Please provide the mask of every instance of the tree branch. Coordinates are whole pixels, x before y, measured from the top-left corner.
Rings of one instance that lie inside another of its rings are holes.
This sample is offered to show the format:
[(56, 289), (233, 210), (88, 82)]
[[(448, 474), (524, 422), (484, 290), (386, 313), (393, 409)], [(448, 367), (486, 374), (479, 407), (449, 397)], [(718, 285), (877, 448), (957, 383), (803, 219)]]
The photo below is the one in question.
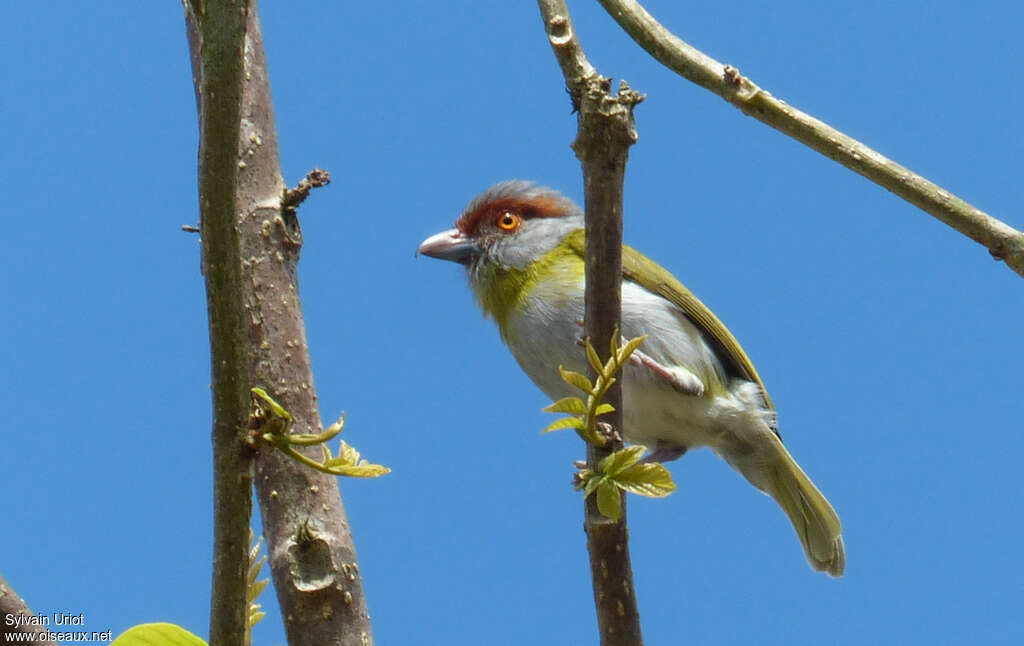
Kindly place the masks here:
[[(560, 65), (575, 106), (579, 112), (578, 132), (573, 148), (581, 162), (584, 180), (586, 229), (585, 334), (592, 339), (603, 361), (609, 357), (609, 341), (619, 334), (621, 313), (621, 258), (623, 181), (629, 148), (637, 139), (633, 118), (633, 107), (643, 99), (622, 81), (618, 95), (612, 96), (610, 80), (600, 76), (587, 60), (576, 36), (564, 0), (538, 0), (550, 44)], [(635, 646), (643, 643), (628, 546), (624, 493), (620, 492), (624, 509), (618, 522), (613, 522), (599, 513), (595, 496), (585, 497), (585, 526), (601, 644), (605, 646)], [(617, 429), (622, 430), (622, 400), (621, 383), (616, 381), (604, 399), (616, 409), (602, 419)], [(599, 461), (621, 446), (621, 442), (609, 441), (605, 447), (587, 446), (587, 465), (595, 471)]]
[[(34, 625), (27, 622), (36, 616), (0, 574), (0, 644), (15, 643), (58, 644), (47, 636), (48, 630), (46, 626)], [(18, 621), (25, 621), (25, 625), (18, 625)]]
[[(229, 366), (243, 375), (245, 421), (250, 411), (249, 387), (261, 385), (292, 414), (294, 433), (318, 432), (321, 428), (298, 290), (297, 265), (303, 238), (295, 210), (300, 193), (291, 194), (288, 204), (281, 172), (271, 95), (256, 2), (250, 3), (244, 46), (224, 54), (237, 60), (243, 81), (230, 134), (217, 133), (225, 145), (230, 136), (230, 174), (237, 175), (237, 194), (232, 191), (230, 228), (238, 233), (238, 245), (230, 259), (221, 261), (234, 269), (244, 315), (242, 331), (234, 340), (243, 355)], [(255, 455), (255, 486), (259, 501), (272, 575), (290, 646), (363, 645), (373, 644), (359, 566), (336, 478), (302, 466), (268, 446), (260, 446)], [(195, 12), (186, 7), (190, 35), (197, 14), (200, 26), (210, 19), (211, 5), (208, 0), (204, 11), (195, 0)], [(239, 557), (243, 595), (249, 531), (246, 524)], [(211, 269), (206, 228), (202, 232), (207, 276)], [(206, 88), (205, 65), (197, 76), (201, 88)], [(210, 95), (201, 90), (202, 115)], [(234, 95), (215, 94), (217, 105)], [(214, 611), (223, 604), (214, 588)], [(202, 60), (207, 60), (207, 40), (202, 40)], [(243, 597), (236, 607), (239, 613), (246, 608)], [(242, 484), (248, 497), (248, 479)]]
[(602, 6), (636, 42), (662, 64), (691, 81), (715, 93), (742, 111), (847, 167), (899, 196), (986, 247), (996, 260), (1002, 260), (1019, 275), (1024, 276), (1024, 234), (978, 209), (956, 196), (819, 120), (784, 103), (756, 85), (731, 66), (721, 64), (682, 41), (663, 26), (635, 0), (599, 0)]
[(184, 5), (191, 45), (199, 47), (198, 57), (193, 49), (193, 78), (197, 83), (200, 129), (199, 160), (200, 225), (210, 331), (213, 410), (214, 515), (214, 549), (211, 600), (210, 645), (218, 646), (244, 643), (247, 615), (246, 585), (251, 507), (251, 451), (244, 442), (250, 406), (246, 334), (246, 302), (240, 265), (241, 247), (235, 219), (239, 161), (237, 156), (243, 85), (243, 49), (248, 9), (248, 0), (211, 0)]

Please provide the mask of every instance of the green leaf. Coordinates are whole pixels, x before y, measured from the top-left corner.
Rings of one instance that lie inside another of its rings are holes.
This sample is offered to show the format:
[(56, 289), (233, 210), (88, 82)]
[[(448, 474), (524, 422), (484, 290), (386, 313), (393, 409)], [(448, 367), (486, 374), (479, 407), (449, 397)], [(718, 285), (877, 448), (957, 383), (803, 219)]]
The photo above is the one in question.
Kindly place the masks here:
[(266, 616), (266, 613), (258, 609), (258, 607), (253, 609), (250, 613), (249, 618), (249, 627), (251, 628), (254, 626)]
[[(262, 536), (258, 537), (258, 540), (254, 535), (253, 531), (250, 527), (249, 534), (249, 541), (252, 546), (250, 550), (248, 560), (250, 569), (256, 564), (259, 556), (260, 549), (262, 545)], [(260, 566), (262, 566), (262, 561), (260, 561)]]
[(619, 488), (609, 480), (602, 478), (601, 482), (597, 487), (596, 495), (598, 508), (601, 514), (614, 521), (619, 521), (622, 512), (621, 497)]
[(584, 415), (587, 413), (587, 408), (581, 399), (577, 397), (566, 397), (557, 401), (542, 409), (545, 412)]
[(585, 347), (588, 360), (591, 366), (597, 374), (605, 374), (603, 371), (603, 366), (595, 350), (590, 342), (588, 337)]
[(618, 352), (619, 362), (624, 364), (628, 359), (629, 357), (636, 349), (647, 337), (647, 335), (642, 335), (626, 342)]
[(574, 490), (578, 491), (584, 490), (594, 475), (594, 472), (584, 467), (579, 470), (572, 479)]
[(617, 353), (619, 345), (620, 335), (618, 327), (614, 328), (611, 336), (609, 340), (609, 348), (610, 352), (609, 356), (610, 358), (617, 357)]
[(579, 477), (583, 482), (584, 497), (589, 497), (604, 479), (604, 477), (589, 469), (584, 469), (579, 472)]
[(598, 470), (602, 473), (614, 478), (622, 471), (636, 464), (646, 450), (645, 446), (635, 445), (614, 452), (601, 460), (598, 465)]
[(589, 379), (584, 375), (580, 373), (563, 369), (563, 367), (559, 365), (559, 372), (563, 380), (569, 384), (587, 393), (591, 393), (593, 390), (593, 385)]
[(361, 464), (355, 465), (331, 467), (330, 472), (336, 475), (367, 478), (378, 477), (390, 473), (391, 469), (381, 465), (371, 464), (364, 460)]
[(207, 646), (207, 642), (186, 630), (176, 625), (168, 623), (148, 623), (131, 627), (111, 642), (110, 646), (152, 646), (157, 643), (163, 646)]
[(616, 409), (611, 404), (605, 403), (601, 403), (596, 407), (594, 415), (595, 417), (612, 412)]
[(269, 583), (269, 579), (261, 579), (263, 580), (255, 581), (247, 587), (247, 599), (250, 603), (256, 600)]
[(633, 465), (613, 476), (613, 480), (618, 486), (631, 493), (654, 498), (665, 497), (677, 489), (669, 471), (662, 464), (654, 463), (642, 463)]
[(585, 426), (584, 421), (578, 417), (566, 417), (555, 421), (544, 429), (541, 433), (545, 433), (570, 428), (578, 430), (583, 430)]
[(603, 370), (603, 374), (607, 375), (610, 377), (618, 372), (620, 367), (617, 356), (613, 353), (609, 358), (606, 363)]
[(347, 444), (344, 440), (340, 440), (339, 445), (339, 452), (338, 457), (343, 460), (345, 464), (354, 465), (358, 465), (360, 458), (360, 454), (355, 448)]
[(261, 400), (273, 411), (275, 415), (283, 419), (290, 421), (291, 417), (287, 410), (285, 409), (272, 398), (263, 388), (258, 387), (254, 387), (249, 390), (257, 398)]

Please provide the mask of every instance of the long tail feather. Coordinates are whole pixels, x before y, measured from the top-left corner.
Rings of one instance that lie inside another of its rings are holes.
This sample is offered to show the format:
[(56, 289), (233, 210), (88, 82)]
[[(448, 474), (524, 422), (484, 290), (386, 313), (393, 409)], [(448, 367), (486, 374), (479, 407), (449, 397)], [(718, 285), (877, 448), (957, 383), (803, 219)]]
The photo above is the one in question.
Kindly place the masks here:
[(845, 552), (840, 521), (833, 507), (803, 471), (780, 442), (775, 442), (778, 451), (776, 458), (766, 466), (766, 492), (774, 498), (786, 513), (798, 534), (808, 560), (814, 569), (825, 572), (835, 577), (841, 576), (845, 568)]

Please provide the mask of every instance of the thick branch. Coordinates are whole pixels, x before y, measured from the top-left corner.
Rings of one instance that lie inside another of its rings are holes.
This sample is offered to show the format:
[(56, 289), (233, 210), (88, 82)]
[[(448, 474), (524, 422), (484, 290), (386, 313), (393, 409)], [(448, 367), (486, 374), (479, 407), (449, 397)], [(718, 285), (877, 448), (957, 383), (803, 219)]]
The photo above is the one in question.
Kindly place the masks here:
[(214, 555), (212, 579), (210, 643), (215, 646), (243, 643), (247, 618), (246, 579), (251, 508), (251, 452), (243, 441), (250, 404), (247, 363), (246, 304), (239, 259), (241, 251), (235, 216), (238, 181), (238, 146), (243, 78), (242, 59), (248, 4), (245, 0), (210, 0), (185, 6), (191, 45), (199, 45), (198, 57), (193, 50), (192, 62), (200, 65), (192, 74), (198, 84), (200, 127), (199, 166), (200, 225), (210, 331), (213, 408), (214, 515)]
[[(293, 416), (295, 433), (316, 433), (321, 427), (298, 290), (297, 265), (302, 238), (295, 208), (312, 186), (326, 183), (326, 173), (314, 173), (307, 183), (287, 194), (281, 174), (274, 115), (256, 2), (252, 2), (246, 34), (240, 120), (236, 117), (231, 160), (238, 177), (238, 194), (233, 199), (233, 224), (241, 241), (231, 263), (239, 272), (239, 288), (243, 294), (245, 324), (240, 343), (247, 352), (238, 364), (247, 376), (245, 402), (248, 413), (250, 386), (261, 385)], [(259, 500), (271, 571), (290, 646), (372, 645), (372, 635), (355, 550), (336, 479), (303, 466), (268, 447), (255, 455), (256, 490)]]
[[(577, 39), (564, 1), (538, 0), (550, 42), (579, 112), (578, 134), (573, 147), (583, 167), (586, 221), (585, 335), (591, 338), (603, 361), (609, 357), (609, 342), (621, 328), (622, 195), (625, 169), (629, 148), (637, 138), (633, 120), (633, 108), (642, 98), (623, 82), (617, 97), (611, 94), (609, 80), (600, 76), (587, 60)], [(584, 527), (586, 531), (601, 644), (605, 646), (635, 646), (643, 643), (628, 546), (624, 493), (623, 514), (617, 523), (599, 513), (594, 495), (586, 498)], [(606, 399), (616, 410), (602, 419), (617, 429), (622, 430), (622, 390), (619, 382), (607, 392)], [(599, 461), (621, 446), (621, 442), (610, 442), (604, 447), (587, 446), (587, 465), (596, 471)]]
[(0, 644), (14, 643), (57, 644), (57, 642), (49, 638), (47, 626), (29, 624), (36, 616), (8, 583), (0, 575)]
[(1003, 223), (859, 142), (809, 115), (786, 104), (759, 87), (732, 67), (710, 58), (679, 39), (652, 17), (639, 3), (632, 0), (599, 0), (606, 10), (634, 40), (660, 62), (682, 76), (722, 97), (747, 114), (788, 135), (887, 189), (986, 247), (995, 259), (1004, 261), (1017, 273), (1024, 277), (1024, 234)]

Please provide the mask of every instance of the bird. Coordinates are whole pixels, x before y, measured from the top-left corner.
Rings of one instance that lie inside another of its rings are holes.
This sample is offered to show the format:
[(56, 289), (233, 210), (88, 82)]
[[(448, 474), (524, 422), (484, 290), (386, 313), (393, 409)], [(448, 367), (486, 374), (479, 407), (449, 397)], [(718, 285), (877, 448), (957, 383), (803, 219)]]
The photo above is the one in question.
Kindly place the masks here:
[[(667, 462), (680, 457), (690, 449), (709, 447), (758, 489), (775, 499), (792, 523), (811, 567), (835, 577), (843, 575), (846, 556), (839, 517), (832, 506), (782, 444), (774, 405), (750, 359), (722, 322), (668, 271), (630, 247), (622, 245), (621, 334), (627, 339), (645, 335), (639, 359), (623, 366), (623, 440), (646, 447), (646, 461)], [(525, 373), (552, 401), (571, 395), (573, 389), (560, 377), (559, 368), (586, 373), (587, 360), (581, 342), (584, 313), (584, 213), (573, 201), (553, 189), (527, 181), (509, 179), (492, 186), (469, 202), (451, 229), (430, 236), (420, 244), (416, 253), (464, 265), (471, 289), (485, 316), (496, 321), (501, 338)]]

